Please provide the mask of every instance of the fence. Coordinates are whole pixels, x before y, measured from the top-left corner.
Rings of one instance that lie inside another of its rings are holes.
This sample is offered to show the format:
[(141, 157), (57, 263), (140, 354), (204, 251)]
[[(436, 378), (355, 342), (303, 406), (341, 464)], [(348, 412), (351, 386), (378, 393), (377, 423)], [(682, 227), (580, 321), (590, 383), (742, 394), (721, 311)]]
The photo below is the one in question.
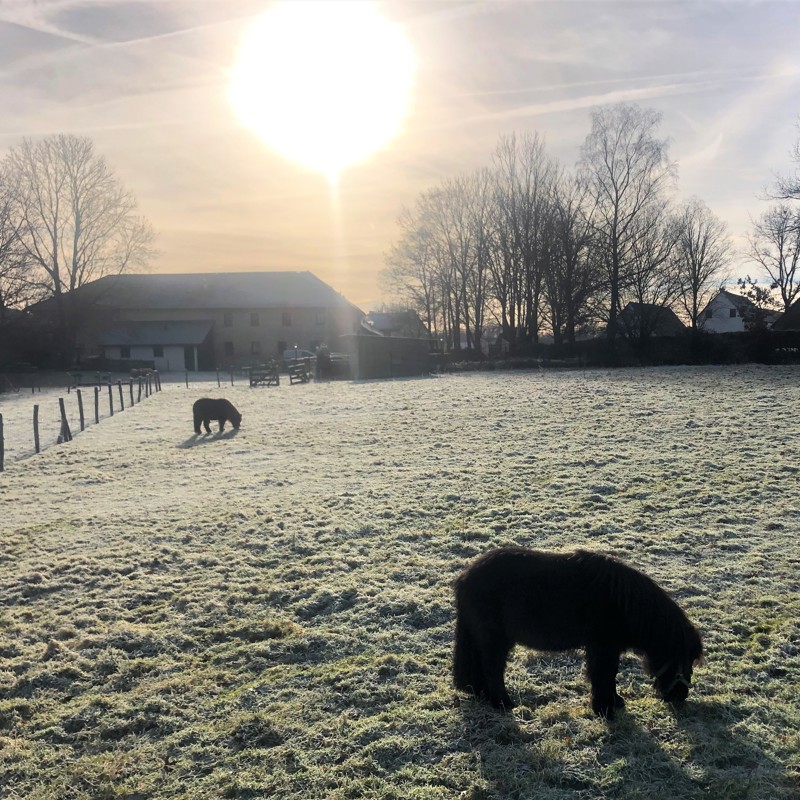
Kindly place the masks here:
[[(14, 460), (41, 452), (43, 441), (46, 447), (72, 440), (74, 432), (83, 431), (90, 423), (99, 424), (101, 420), (132, 407), (162, 389), (159, 372), (153, 372), (125, 380), (96, 384), (70, 385), (67, 390), (68, 398), (75, 398), (77, 419), (74, 412), (70, 416), (63, 396), (57, 397), (57, 415), (54, 411), (55, 402), (49, 406), (41, 401), (33, 405), (31, 437), (33, 449), (21, 447), (17, 444), (14, 449), (17, 453)], [(7, 453), (7, 421), (0, 412), (0, 471), (4, 470)], [(42, 436), (42, 431), (53, 430), (57, 427), (58, 434)], [(87, 392), (88, 398), (83, 397), (85, 388), (91, 388), (93, 392)], [(56, 400), (54, 394), (47, 394), (47, 399)], [(21, 441), (18, 429), (15, 434), (17, 442)]]

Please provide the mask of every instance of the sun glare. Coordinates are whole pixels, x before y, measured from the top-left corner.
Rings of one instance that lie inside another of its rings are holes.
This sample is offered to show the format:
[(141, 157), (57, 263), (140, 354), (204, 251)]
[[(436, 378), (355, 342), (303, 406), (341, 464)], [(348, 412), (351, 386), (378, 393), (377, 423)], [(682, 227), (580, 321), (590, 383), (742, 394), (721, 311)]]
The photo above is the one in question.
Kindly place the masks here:
[(372, 2), (326, 0), (280, 1), (255, 20), (243, 37), (233, 71), (229, 97), (240, 119), (270, 147), (291, 159), (324, 174), (334, 183), (341, 171), (374, 153), (398, 134), (407, 109), (413, 75), (412, 48), (398, 25), (383, 17)]

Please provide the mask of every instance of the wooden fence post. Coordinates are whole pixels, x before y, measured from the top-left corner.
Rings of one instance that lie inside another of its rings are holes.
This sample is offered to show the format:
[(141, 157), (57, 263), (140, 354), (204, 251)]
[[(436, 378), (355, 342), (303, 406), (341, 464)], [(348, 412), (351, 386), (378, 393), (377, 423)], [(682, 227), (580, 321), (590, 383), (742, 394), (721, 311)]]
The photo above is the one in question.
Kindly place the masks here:
[(218, 387), (221, 387), (220, 377), (220, 373), (218, 368), (217, 367), (216, 373), (217, 377)]
[(80, 425), (81, 431), (84, 431), (85, 427), (84, 406), (83, 408), (82, 394), (80, 389), (76, 389), (76, 393), (77, 397), (79, 413)]
[(231, 386), (235, 385), (234, 384), (234, 375), (232, 370), (231, 369), (230, 376), (231, 382)]
[(94, 397), (95, 419), (95, 423), (99, 425), (99, 387), (95, 385), (94, 390)]
[(112, 386), (109, 382), (108, 387), (108, 392), (109, 402), (110, 416), (113, 416), (114, 412), (113, 403), (113, 395)]
[(39, 426), (38, 424), (39, 408), (39, 404), (34, 404), (33, 419), (34, 440), (35, 452), (38, 454), (40, 451)]
[(118, 386), (119, 395), (120, 399), (120, 403), (121, 411), (124, 411), (124, 406), (123, 391), (121, 383), (121, 380), (117, 382)]
[(132, 407), (135, 403), (134, 399), (133, 382), (133, 378), (129, 379), (130, 402), (130, 403)]
[(61, 441), (72, 441), (72, 435), (69, 426), (66, 414), (64, 400), (63, 398), (59, 398), (59, 404), (61, 419), (61, 425), (59, 437)]
[(156, 371), (155, 375), (156, 387), (156, 391), (160, 392), (161, 390), (160, 372)]
[(141, 402), (142, 396), (142, 379), (143, 378), (139, 377), (138, 382), (138, 391), (137, 402)]
[(185, 380), (187, 390), (189, 388), (188, 375), (188, 370), (186, 370), (185, 373)]
[(4, 439), (3, 416), (0, 412), (0, 472), (2, 472), (4, 468)]

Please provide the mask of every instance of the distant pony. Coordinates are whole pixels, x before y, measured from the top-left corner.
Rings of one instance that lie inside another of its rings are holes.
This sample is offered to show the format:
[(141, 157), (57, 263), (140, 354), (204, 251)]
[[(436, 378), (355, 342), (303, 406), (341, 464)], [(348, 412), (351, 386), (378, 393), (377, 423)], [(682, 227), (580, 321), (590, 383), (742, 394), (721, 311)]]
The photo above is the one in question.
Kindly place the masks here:
[(610, 720), (625, 703), (616, 690), (616, 676), (622, 651), (631, 650), (642, 656), (645, 669), (652, 677), (663, 701), (678, 704), (687, 698), (694, 666), (702, 658), (702, 638), (677, 604), (651, 578), (609, 556), (582, 550), (571, 553), (544, 552), (515, 547), (505, 547), (485, 553), (465, 569), (454, 583), (457, 613), (453, 670), (455, 688), (483, 697), (497, 709), (512, 709), (514, 705), (505, 688), (504, 674), (509, 652), (515, 644), (549, 652), (585, 648), (588, 678), (591, 685), (591, 707), (595, 713)]
[(234, 429), (239, 429), (242, 417), (241, 413), (235, 408), (231, 402), (223, 398), (200, 398), (193, 405), (193, 419), (195, 434), (201, 434), (201, 422), (205, 429), (206, 433), (211, 433), (210, 422), (217, 419), (219, 426), (219, 431), (222, 432), (226, 421), (230, 421)]

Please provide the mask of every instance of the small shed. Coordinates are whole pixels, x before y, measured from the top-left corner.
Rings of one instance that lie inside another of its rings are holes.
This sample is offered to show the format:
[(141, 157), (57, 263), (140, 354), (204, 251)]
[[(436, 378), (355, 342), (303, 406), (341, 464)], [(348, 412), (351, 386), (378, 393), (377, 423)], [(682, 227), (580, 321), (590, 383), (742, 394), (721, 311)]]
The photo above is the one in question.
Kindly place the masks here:
[(407, 377), (428, 374), (431, 370), (430, 342), (424, 339), (390, 336), (378, 336), (365, 334), (342, 335), (341, 340), (349, 357), (351, 376), (354, 380)]
[(100, 344), (107, 359), (118, 360), (128, 359), (153, 361), (158, 371), (182, 370), (187, 369), (192, 371), (213, 369), (213, 350), (211, 342), (212, 320), (200, 321), (163, 321), (144, 322), (132, 321), (118, 323), (103, 333)]

